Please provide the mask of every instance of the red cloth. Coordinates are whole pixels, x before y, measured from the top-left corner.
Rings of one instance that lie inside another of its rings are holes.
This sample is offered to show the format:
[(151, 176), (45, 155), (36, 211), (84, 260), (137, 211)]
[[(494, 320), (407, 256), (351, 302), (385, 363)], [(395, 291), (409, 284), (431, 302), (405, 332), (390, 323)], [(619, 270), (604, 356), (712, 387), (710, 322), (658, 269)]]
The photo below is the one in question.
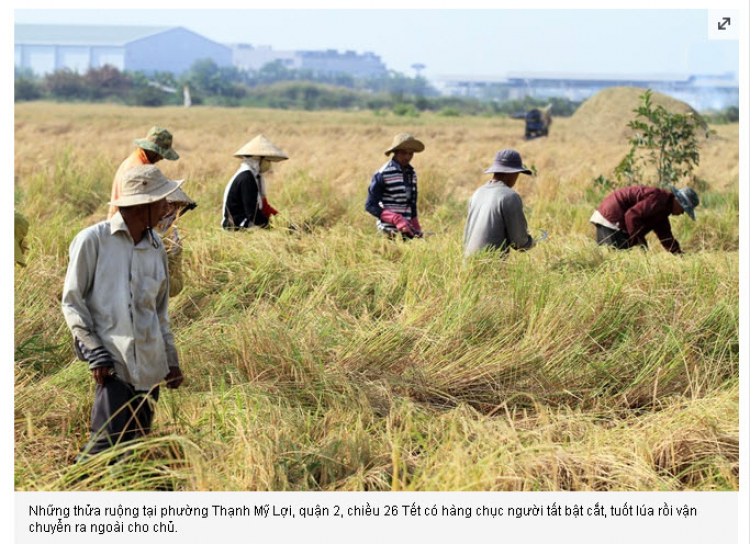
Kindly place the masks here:
[[(147, 165), (152, 164), (148, 159), (144, 150), (140, 148), (136, 148), (131, 155), (126, 158), (121, 164), (116, 173), (113, 182), (110, 201), (114, 201), (121, 195), (122, 187), (122, 181), (125, 173), (133, 167), (141, 165)], [(110, 218), (117, 212), (119, 208), (115, 206), (110, 206), (109, 209), (108, 218)]]
[(263, 197), (262, 200), (262, 206), (261, 211), (265, 216), (269, 218), (273, 215), (277, 215), (279, 212), (269, 204), (267, 198)]
[(681, 253), (681, 248), (673, 236), (669, 219), (673, 207), (674, 195), (669, 191), (653, 187), (633, 186), (619, 189), (608, 195), (598, 208), (599, 213), (612, 223), (618, 225), (620, 229), (628, 235), (630, 246), (641, 245), (647, 245), (645, 238), (647, 233), (654, 231), (665, 249), (673, 253)]
[(413, 236), (414, 234), (408, 222), (403, 216), (395, 212), (385, 209), (381, 211), (380, 219), (385, 222), (390, 223), (396, 226), (400, 232), (403, 232)]

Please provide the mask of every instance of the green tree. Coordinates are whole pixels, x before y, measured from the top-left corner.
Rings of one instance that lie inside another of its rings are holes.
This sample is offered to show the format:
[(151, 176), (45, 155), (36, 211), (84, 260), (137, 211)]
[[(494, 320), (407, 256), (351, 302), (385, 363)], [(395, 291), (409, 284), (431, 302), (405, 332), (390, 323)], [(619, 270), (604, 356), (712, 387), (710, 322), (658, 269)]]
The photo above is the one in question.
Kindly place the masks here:
[(675, 184), (687, 177), (692, 181), (694, 167), (699, 164), (698, 134), (704, 130), (706, 139), (714, 132), (708, 129), (703, 121), (692, 114), (671, 113), (661, 105), (654, 105), (651, 101), (651, 90), (647, 90), (641, 97), (642, 103), (634, 112), (637, 116), (627, 124), (636, 132), (628, 141), (632, 147), (615, 170), (615, 175), (622, 184), (638, 184), (643, 180), (644, 172), (655, 168), (659, 186), (665, 187)]

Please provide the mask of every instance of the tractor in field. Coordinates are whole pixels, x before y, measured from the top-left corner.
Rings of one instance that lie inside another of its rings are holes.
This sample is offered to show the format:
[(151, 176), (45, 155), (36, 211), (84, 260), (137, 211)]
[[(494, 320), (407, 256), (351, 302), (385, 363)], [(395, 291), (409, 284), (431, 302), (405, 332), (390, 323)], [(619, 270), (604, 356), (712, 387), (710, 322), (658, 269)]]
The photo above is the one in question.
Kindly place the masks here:
[(547, 136), (552, 119), (551, 115), (552, 105), (550, 104), (541, 109), (535, 108), (527, 112), (525, 118), (525, 139), (531, 139), (542, 136)]

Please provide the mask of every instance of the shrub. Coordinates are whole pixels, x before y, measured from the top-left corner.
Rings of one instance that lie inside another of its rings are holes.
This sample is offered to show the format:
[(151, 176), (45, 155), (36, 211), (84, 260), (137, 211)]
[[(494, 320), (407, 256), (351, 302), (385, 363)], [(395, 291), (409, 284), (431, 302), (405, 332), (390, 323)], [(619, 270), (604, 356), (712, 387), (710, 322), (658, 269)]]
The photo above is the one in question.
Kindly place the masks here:
[(68, 69), (63, 69), (47, 75), (45, 78), (44, 83), (47, 89), (53, 97), (65, 99), (84, 99), (88, 97), (86, 86), (82, 76)]
[(153, 87), (148, 86), (138, 89), (132, 96), (132, 100), (135, 105), (151, 107), (156, 107), (164, 105), (167, 100), (167, 98), (164, 92)]
[(712, 123), (719, 124), (739, 123), (739, 107), (735, 106), (730, 106), (721, 111), (710, 112), (704, 116)]
[(438, 112), (438, 115), (448, 117), (458, 117), (462, 114), (461, 113), (457, 108), (451, 107), (447, 107), (442, 109)]
[(413, 104), (399, 103), (393, 106), (393, 113), (398, 116), (411, 117), (419, 117), (419, 113)]
[(90, 68), (82, 79), (87, 90), (87, 94), (93, 98), (102, 98), (108, 96), (125, 96), (133, 86), (133, 81), (128, 75), (121, 72), (116, 68), (110, 65), (106, 65), (99, 68)]
[(14, 101), (26, 101), (35, 100), (41, 98), (42, 94), (41, 86), (35, 81), (29, 78), (19, 78), (14, 81)]

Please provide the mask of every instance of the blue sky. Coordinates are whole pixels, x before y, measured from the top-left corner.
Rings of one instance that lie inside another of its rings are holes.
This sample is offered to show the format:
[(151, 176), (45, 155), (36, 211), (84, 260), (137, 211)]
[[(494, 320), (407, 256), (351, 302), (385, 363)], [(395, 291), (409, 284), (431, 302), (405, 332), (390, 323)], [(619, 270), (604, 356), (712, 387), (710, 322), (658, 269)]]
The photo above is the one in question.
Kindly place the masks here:
[(716, 74), (739, 71), (739, 45), (737, 41), (709, 41), (707, 37), (707, 10), (386, 10), (134, 10), (46, 10), (15, 10), (15, 23), (76, 24), (118, 24), (183, 26), (221, 43), (239, 42), (271, 46), (275, 49), (327, 49), (371, 51), (379, 55), (389, 68), (413, 75), (411, 64), (422, 63), (428, 66), (423, 73), (428, 77), (443, 75), (503, 75), (510, 71), (649, 74), (658, 73), (682, 74), (689, 73)]

